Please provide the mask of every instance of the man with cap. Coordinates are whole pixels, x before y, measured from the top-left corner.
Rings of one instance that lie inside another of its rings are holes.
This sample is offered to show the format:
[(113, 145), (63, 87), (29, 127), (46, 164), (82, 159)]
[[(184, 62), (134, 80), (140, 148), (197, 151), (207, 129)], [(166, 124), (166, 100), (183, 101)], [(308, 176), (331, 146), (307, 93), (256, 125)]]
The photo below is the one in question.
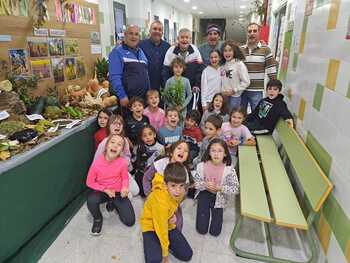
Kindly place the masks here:
[(220, 27), (214, 24), (212, 24), (207, 26), (207, 43), (202, 44), (199, 48), (203, 61), (204, 65), (208, 65), (210, 64), (209, 55), (212, 50), (216, 49), (221, 50), (222, 42), (221, 40), (220, 42), (221, 32)]

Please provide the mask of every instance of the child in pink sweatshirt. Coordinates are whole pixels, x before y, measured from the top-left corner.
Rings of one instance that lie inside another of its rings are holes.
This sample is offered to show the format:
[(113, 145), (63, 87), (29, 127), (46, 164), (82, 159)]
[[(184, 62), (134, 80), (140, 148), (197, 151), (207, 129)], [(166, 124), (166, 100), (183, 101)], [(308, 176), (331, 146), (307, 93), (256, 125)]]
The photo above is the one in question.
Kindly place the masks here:
[(128, 197), (128, 187), (129, 183), (128, 170), (128, 161), (121, 156), (125, 142), (124, 136), (116, 135), (111, 135), (108, 139), (104, 153), (94, 160), (89, 170), (86, 183), (88, 187), (93, 190), (88, 194), (87, 203), (88, 208), (94, 219), (91, 234), (94, 235), (98, 235), (101, 233), (103, 218), (100, 210), (99, 205), (110, 200), (117, 211), (120, 219), (125, 225), (130, 226), (134, 225), (135, 221), (135, 215), (133, 207)]

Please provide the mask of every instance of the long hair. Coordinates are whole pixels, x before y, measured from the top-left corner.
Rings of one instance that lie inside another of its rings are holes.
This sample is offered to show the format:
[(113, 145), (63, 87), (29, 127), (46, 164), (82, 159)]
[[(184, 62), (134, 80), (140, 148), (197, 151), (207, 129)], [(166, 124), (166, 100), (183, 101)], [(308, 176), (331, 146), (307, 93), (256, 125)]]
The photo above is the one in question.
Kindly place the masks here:
[(224, 163), (228, 166), (230, 166), (232, 162), (231, 156), (227, 145), (226, 142), (219, 138), (214, 138), (209, 144), (202, 158), (202, 160), (203, 162), (210, 161), (212, 160), (210, 154), (210, 150), (213, 144), (218, 144), (222, 146), (224, 150), (226, 156), (224, 157), (223, 162)]
[(125, 124), (124, 120), (122, 116), (118, 114), (114, 115), (115, 114), (111, 115), (108, 121), (107, 128), (108, 126), (107, 130), (107, 134), (109, 137), (110, 133), (110, 126), (116, 121), (120, 121), (123, 126), (122, 134), (121, 135), (125, 136)]
[(220, 112), (220, 115), (226, 115), (228, 113), (227, 106), (227, 100), (226, 96), (225, 96), (221, 93), (217, 93), (213, 96), (212, 100), (209, 105), (208, 110), (210, 112), (214, 110), (214, 106), (213, 106), (215, 98), (219, 96), (222, 97), (223, 100), (223, 104)]
[[(236, 42), (232, 40), (229, 40), (225, 41), (222, 47), (222, 53), (224, 53), (224, 48), (227, 46), (231, 47), (231, 48), (233, 51), (233, 58), (239, 60), (244, 61), (245, 59), (245, 57), (243, 53), (239, 47), (236, 43)], [(225, 59), (224, 60), (225, 62)]]

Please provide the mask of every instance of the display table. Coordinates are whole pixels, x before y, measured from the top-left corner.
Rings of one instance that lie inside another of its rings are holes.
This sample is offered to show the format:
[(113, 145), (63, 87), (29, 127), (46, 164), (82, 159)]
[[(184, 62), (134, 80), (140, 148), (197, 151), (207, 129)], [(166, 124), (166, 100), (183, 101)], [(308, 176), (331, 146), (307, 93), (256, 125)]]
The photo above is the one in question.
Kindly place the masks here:
[(84, 201), (85, 183), (87, 172), (94, 154), (94, 148), (93, 135), (96, 130), (95, 117), (91, 117), (78, 126), (68, 130), (64, 130), (61, 135), (37, 146), (30, 151), (18, 155), (7, 161), (0, 163), (0, 262), (36, 262), (63, 228), (66, 223), (74, 214)]

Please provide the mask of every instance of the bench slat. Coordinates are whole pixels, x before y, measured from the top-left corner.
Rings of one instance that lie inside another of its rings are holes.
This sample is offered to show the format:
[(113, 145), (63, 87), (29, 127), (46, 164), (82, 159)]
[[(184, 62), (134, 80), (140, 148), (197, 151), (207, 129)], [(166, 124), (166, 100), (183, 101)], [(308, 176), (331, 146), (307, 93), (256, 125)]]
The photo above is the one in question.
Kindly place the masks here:
[(265, 177), (271, 200), (272, 208), (277, 225), (301, 229), (307, 229), (308, 227), (307, 223), (300, 207), (298, 201), (288, 177), (276, 146), (271, 135), (264, 135), (262, 136), (257, 136), (257, 140), (262, 162)]
[(286, 122), (281, 120), (278, 123), (276, 128), (280, 139), (291, 163), (308, 198), (313, 208), (317, 213), (322, 206), (322, 205), (331, 191), (333, 186), (311, 154), (301, 139), (297, 134), (295, 130), (289, 128)]
[(241, 200), (241, 214), (248, 217), (261, 221), (268, 222), (272, 222), (272, 218), (271, 218), (267, 199), (265, 189), (255, 146), (239, 146), (239, 160), (240, 182), (240, 186), (241, 192), (240, 196)]

